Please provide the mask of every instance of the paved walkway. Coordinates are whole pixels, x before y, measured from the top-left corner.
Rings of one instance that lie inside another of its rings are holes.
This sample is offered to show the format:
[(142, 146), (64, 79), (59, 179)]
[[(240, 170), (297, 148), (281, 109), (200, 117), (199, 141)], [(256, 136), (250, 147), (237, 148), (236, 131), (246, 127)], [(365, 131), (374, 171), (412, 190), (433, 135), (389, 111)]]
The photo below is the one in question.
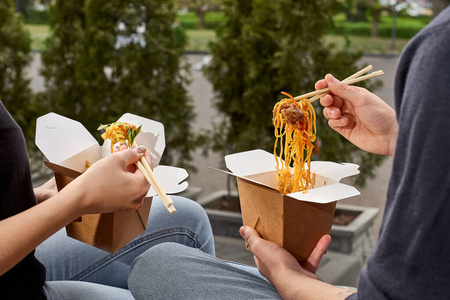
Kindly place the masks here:
[[(211, 105), (211, 101), (213, 94), (211, 85), (204, 77), (201, 71), (195, 69), (195, 65), (203, 59), (204, 55), (188, 55), (187, 57), (192, 66), (192, 71), (193, 81), (189, 88), (189, 92), (193, 99), (198, 117), (194, 125), (194, 130), (210, 129), (212, 121), (217, 117), (215, 110)], [(227, 188), (227, 176), (219, 172), (210, 169), (208, 167), (223, 168), (223, 158), (217, 154), (212, 154), (206, 158), (201, 156), (200, 151), (195, 155), (195, 163), (199, 171), (195, 174), (191, 174), (188, 180), (190, 185), (194, 187), (199, 187), (203, 190), (199, 197), (203, 197), (213, 192)], [(362, 195), (349, 199), (342, 200), (340, 203), (375, 207), (379, 208), (381, 212), (375, 222), (375, 232), (378, 232), (385, 201), (385, 197), (392, 163), (392, 159), (387, 159), (382, 166), (377, 169), (377, 176), (369, 181), (366, 187), (360, 190)], [(384, 87), (376, 93), (389, 104), (393, 106), (393, 81), (397, 57), (367, 56), (361, 61), (361, 66), (372, 64), (375, 70), (382, 69), (386, 74), (379, 78), (384, 81)], [(247, 264), (254, 265), (253, 256), (250, 252), (246, 250), (242, 239), (222, 237), (216, 237), (216, 244), (217, 256), (222, 258)], [(29, 73), (32, 80), (32, 88), (36, 91), (44, 90), (44, 83), (38, 72), (40, 65), (39, 54), (35, 54), (35, 59), (30, 68)]]

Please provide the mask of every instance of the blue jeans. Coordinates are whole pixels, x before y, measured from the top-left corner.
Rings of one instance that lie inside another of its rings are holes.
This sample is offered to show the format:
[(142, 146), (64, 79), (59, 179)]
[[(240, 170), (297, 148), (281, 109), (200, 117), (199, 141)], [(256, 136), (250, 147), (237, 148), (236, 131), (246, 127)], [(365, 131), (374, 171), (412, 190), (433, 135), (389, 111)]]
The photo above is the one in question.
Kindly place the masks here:
[[(196, 249), (179, 244), (169, 243), (164, 243), (151, 248), (137, 258), (132, 265), (129, 276), (129, 288), (136, 300), (179, 299), (206, 299), (210, 300), (219, 299), (281, 299), (276, 289), (260, 274), (256, 268), (232, 262), (222, 260)], [(153, 277), (152, 274), (159, 274)]]
[[(213, 237), (211, 227), (207, 216), (202, 207), (193, 201), (182, 197), (172, 196), (177, 212), (171, 216), (158, 196), (153, 199), (146, 231), (117, 252), (112, 254), (88, 245), (66, 236), (65, 228), (61, 230), (37, 247), (35, 255), (46, 267), (47, 275), (44, 290), (48, 299), (134, 299), (128, 289), (128, 275), (131, 265), (136, 258), (150, 248), (158, 244), (169, 242), (180, 244), (201, 250), (211, 255), (215, 254)], [(158, 277), (158, 273), (147, 275), (151, 277)]]

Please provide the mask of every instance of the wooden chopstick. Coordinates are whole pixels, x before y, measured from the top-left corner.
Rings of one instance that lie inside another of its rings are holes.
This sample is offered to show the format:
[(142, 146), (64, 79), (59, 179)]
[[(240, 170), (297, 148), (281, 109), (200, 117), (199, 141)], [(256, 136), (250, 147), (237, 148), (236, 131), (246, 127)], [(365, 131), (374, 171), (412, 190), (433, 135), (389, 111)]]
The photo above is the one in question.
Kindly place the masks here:
[[(345, 83), (349, 80), (355, 78), (356, 78), (366, 73), (371, 70), (372, 70), (373, 66), (372, 65), (368, 65), (368, 66), (364, 68), (350, 76), (344, 79), (343, 82)], [(317, 100), (319, 99), (327, 93), (322, 93), (314, 96), (309, 99), (308, 99), (310, 103), (312, 103)]]
[[(373, 67), (369, 66), (354, 74), (348, 78), (343, 81), (344, 83), (349, 84), (357, 83), (358, 82), (382, 75), (385, 73), (382, 70), (376, 71), (372, 73), (358, 77), (354, 77), (355, 75), (358, 76), (357, 74), (364, 74), (366, 69), (370, 70)], [(328, 93), (330, 91), (329, 88), (326, 88), (314, 91), (295, 97), (294, 96), (294, 100), (300, 100), (302, 99), (311, 97), (316, 95)], [(312, 97), (309, 102), (313, 102), (321, 97), (318, 97), (311, 101)]]
[[(151, 168), (145, 158), (146, 157), (142, 157), (141, 160), (136, 163), (137, 166), (142, 173), (150, 184), (155, 190), (165, 205), (168, 210), (171, 214), (175, 213), (176, 211), (175, 207), (173, 206), (173, 202), (171, 198), (166, 194), (157, 180)], [(134, 140), (133, 145), (134, 147), (138, 147), (137, 143)]]

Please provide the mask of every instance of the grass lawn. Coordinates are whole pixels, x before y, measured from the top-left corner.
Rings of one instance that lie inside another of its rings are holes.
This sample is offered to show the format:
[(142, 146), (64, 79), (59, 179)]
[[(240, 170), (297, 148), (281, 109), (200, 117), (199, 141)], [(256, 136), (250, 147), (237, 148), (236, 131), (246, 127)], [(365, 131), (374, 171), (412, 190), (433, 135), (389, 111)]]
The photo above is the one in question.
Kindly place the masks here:
[[(391, 38), (374, 38), (368, 37), (350, 36), (349, 38), (351, 50), (362, 51), (367, 54), (399, 54), (410, 39), (396, 39), (394, 44), (395, 46), (394, 50), (391, 50), (392, 44)], [(187, 51), (209, 51), (208, 43), (215, 40), (215, 33), (211, 30), (186, 30), (188, 38), (188, 44), (186, 48)], [(340, 48), (345, 46), (346, 42), (345, 38), (343, 36), (333, 35), (327, 35), (325, 38), (325, 42), (334, 44)]]
[(48, 25), (39, 25), (23, 24), (24, 28), (29, 31), (31, 36), (32, 42), (32, 50), (35, 50), (40, 51), (44, 49), (44, 46), (46, 38), (50, 35), (50, 29)]
[[(405, 46), (410, 39), (396, 39), (394, 43), (394, 50), (391, 50), (392, 44), (392, 40), (389, 38), (377, 38), (367, 37), (349, 36), (350, 48), (357, 51), (362, 51), (366, 54), (399, 54)], [(325, 42), (334, 44), (339, 47), (344, 47), (346, 43), (344, 36), (332, 35), (327, 35), (325, 38)]]
[[(395, 44), (395, 50), (391, 52), (391, 46), (392, 42), (390, 38), (377, 38), (350, 36), (349, 38), (351, 47), (352, 49), (364, 51), (365, 53), (376, 54), (399, 54), (408, 41), (407, 39), (396, 39)], [(215, 40), (215, 32), (212, 30), (186, 30), (188, 38), (188, 43), (185, 51), (209, 51), (208, 42)], [(30, 32), (32, 40), (32, 49), (35, 50), (40, 51), (44, 49), (44, 44), (45, 40), (50, 34), (50, 28), (46, 25), (29, 25), (25, 24), (24, 27)], [(342, 36), (332, 35), (328, 35), (324, 38), (326, 42), (335, 44), (339, 47), (345, 46), (345, 38)]]
[(187, 52), (188, 51), (208, 51), (209, 49), (208, 44), (210, 41), (214, 41), (216, 37), (214, 31), (212, 30), (186, 30), (186, 33), (188, 37), (188, 43), (186, 47)]

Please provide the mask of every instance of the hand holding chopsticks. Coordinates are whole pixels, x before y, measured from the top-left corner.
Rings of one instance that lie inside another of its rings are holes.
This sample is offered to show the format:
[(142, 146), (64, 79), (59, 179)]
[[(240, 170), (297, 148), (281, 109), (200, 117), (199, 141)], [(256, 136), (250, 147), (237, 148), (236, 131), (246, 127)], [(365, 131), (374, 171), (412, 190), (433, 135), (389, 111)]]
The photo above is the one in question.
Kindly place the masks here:
[[(361, 76), (363, 74), (364, 74), (372, 69), (372, 65), (369, 65), (356, 73), (343, 80), (342, 82), (348, 84), (348, 85), (352, 84), (375, 77), (379, 76), (384, 74), (385, 73), (381, 70), (365, 75)], [(296, 100), (299, 100), (307, 98), (311, 103), (323, 96), (331, 90), (329, 88), (325, 88), (323, 89), (310, 92), (293, 98)]]
[[(146, 157), (142, 157), (141, 160), (136, 163), (136, 164), (139, 169), (143, 174), (147, 180), (157, 193), (162, 200), (168, 210), (171, 214), (175, 213), (176, 211), (175, 207), (173, 206), (173, 202), (171, 198), (166, 194), (157, 180), (151, 168), (145, 158)], [(138, 147), (137, 143), (134, 140), (133, 145), (134, 147)]]

